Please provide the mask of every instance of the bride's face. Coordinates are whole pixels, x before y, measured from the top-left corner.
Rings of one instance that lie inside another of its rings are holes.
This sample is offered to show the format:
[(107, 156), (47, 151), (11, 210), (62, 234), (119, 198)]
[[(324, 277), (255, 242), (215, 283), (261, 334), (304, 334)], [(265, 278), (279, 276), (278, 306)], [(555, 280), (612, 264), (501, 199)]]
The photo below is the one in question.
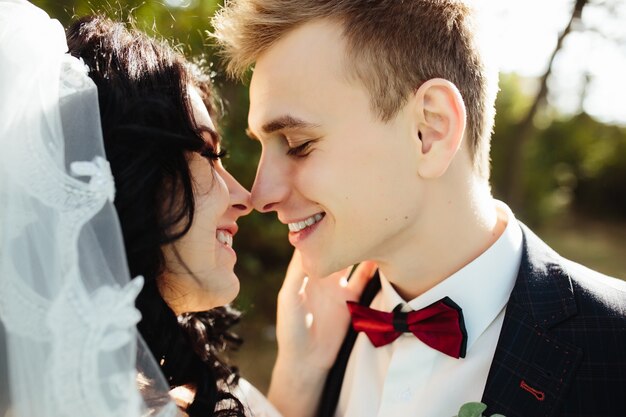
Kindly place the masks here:
[[(237, 231), (237, 219), (251, 211), (250, 194), (225, 169), (219, 159), (213, 162), (197, 153), (193, 153), (187, 158), (194, 188), (195, 208), (193, 221), (189, 230), (183, 237), (163, 248), (166, 262), (166, 271), (159, 281), (159, 288), (165, 300), (176, 314), (195, 311), (203, 311), (226, 304), (233, 300), (239, 291), (239, 281), (233, 270), (236, 260), (236, 254), (232, 247), (233, 238)], [(195, 88), (190, 90), (190, 95), (195, 121), (199, 127), (205, 130), (204, 139), (219, 153), (219, 145), (215, 129), (207, 110)]]

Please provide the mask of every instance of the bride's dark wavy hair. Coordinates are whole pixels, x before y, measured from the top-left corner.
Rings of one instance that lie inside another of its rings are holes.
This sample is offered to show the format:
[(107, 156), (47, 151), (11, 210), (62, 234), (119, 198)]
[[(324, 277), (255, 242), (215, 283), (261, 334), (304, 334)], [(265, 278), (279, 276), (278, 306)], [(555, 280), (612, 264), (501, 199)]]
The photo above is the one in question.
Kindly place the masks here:
[(163, 41), (156, 40), (135, 29), (101, 16), (88, 16), (76, 21), (67, 31), (67, 41), (71, 55), (82, 59), (89, 69), (89, 75), (97, 87), (106, 155), (110, 163), (116, 186), (115, 206), (120, 219), (131, 276), (143, 275), (146, 282), (135, 303), (143, 315), (138, 327), (171, 387), (192, 384), (196, 389), (195, 398), (186, 411), (191, 417), (224, 416), (245, 416), (244, 405), (228, 391), (238, 380), (237, 369), (229, 366), (219, 357), (227, 348), (236, 348), (242, 341), (228, 329), (239, 320), (239, 313), (227, 305), (204, 312), (187, 313), (177, 318), (161, 296), (156, 282), (166, 268), (162, 246), (177, 240), (188, 232), (194, 217), (193, 181), (189, 170), (187, 158), (190, 152), (202, 152), (207, 146), (195, 124), (188, 94), (191, 85), (198, 89), (211, 115), (216, 116), (210, 78)]

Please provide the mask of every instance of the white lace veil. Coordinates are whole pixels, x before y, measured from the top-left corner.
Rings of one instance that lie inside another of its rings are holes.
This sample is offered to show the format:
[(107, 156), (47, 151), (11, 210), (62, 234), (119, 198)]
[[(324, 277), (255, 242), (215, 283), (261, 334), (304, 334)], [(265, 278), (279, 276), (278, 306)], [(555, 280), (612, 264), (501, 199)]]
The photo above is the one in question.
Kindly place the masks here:
[[(64, 30), (58, 22), (25, 0), (0, 0), (0, 416), (23, 417), (131, 417), (147, 415), (174, 416), (178, 411), (167, 395), (168, 386), (136, 329), (140, 315), (133, 304), (142, 284), (142, 277), (130, 281), (119, 223), (112, 203), (115, 191), (113, 180), (103, 147), (96, 88), (87, 75), (87, 68), (78, 60), (68, 56)], [(148, 381), (145, 389), (138, 389), (137, 379)]]

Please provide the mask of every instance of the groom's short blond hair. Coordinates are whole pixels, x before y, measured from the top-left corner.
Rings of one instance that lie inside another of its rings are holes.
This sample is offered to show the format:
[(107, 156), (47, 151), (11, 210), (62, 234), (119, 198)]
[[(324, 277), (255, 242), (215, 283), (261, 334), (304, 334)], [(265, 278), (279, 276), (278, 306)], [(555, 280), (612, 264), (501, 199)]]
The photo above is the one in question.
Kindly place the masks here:
[(488, 179), (490, 138), (493, 125), (495, 95), (497, 88), (497, 74), (487, 69), (477, 45), (472, 9), (461, 0), (226, 0), (225, 6), (213, 19), (214, 35), (227, 61), (227, 71), (234, 76), (242, 76), (264, 51), (296, 27), (318, 19), (334, 19), (342, 25), (347, 47), (347, 71), (361, 82), (369, 92), (373, 111), (384, 121), (391, 119), (406, 102), (407, 98), (424, 82), (433, 78), (444, 78), (455, 84), (461, 93), (467, 108), (467, 140), (476, 173)]

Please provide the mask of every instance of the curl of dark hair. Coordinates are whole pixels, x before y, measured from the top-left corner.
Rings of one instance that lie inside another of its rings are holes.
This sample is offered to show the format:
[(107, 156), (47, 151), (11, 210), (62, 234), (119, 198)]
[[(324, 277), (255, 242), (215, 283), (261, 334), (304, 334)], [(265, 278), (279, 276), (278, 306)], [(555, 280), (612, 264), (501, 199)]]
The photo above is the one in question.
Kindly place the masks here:
[(239, 320), (239, 313), (228, 306), (197, 313), (189, 313), (177, 318), (161, 296), (156, 281), (164, 271), (165, 261), (161, 248), (185, 235), (193, 222), (194, 212), (193, 184), (187, 161), (189, 152), (200, 152), (206, 145), (195, 125), (187, 91), (191, 84), (200, 91), (209, 112), (213, 113), (210, 79), (195, 68), (167, 44), (102, 16), (88, 16), (77, 21), (66, 31), (70, 54), (83, 60), (90, 70), (89, 75), (97, 86), (105, 149), (115, 181), (116, 195), (114, 203), (120, 219), (131, 276), (143, 275), (147, 282), (135, 302), (143, 317), (138, 328), (155, 358), (162, 363), (161, 368), (171, 387), (192, 384), (196, 390), (195, 398), (186, 411), (191, 417), (222, 416), (244, 416), (244, 405), (228, 391), (239, 381), (237, 369), (229, 366), (220, 358), (220, 354), (241, 344), (241, 340), (228, 329)]

